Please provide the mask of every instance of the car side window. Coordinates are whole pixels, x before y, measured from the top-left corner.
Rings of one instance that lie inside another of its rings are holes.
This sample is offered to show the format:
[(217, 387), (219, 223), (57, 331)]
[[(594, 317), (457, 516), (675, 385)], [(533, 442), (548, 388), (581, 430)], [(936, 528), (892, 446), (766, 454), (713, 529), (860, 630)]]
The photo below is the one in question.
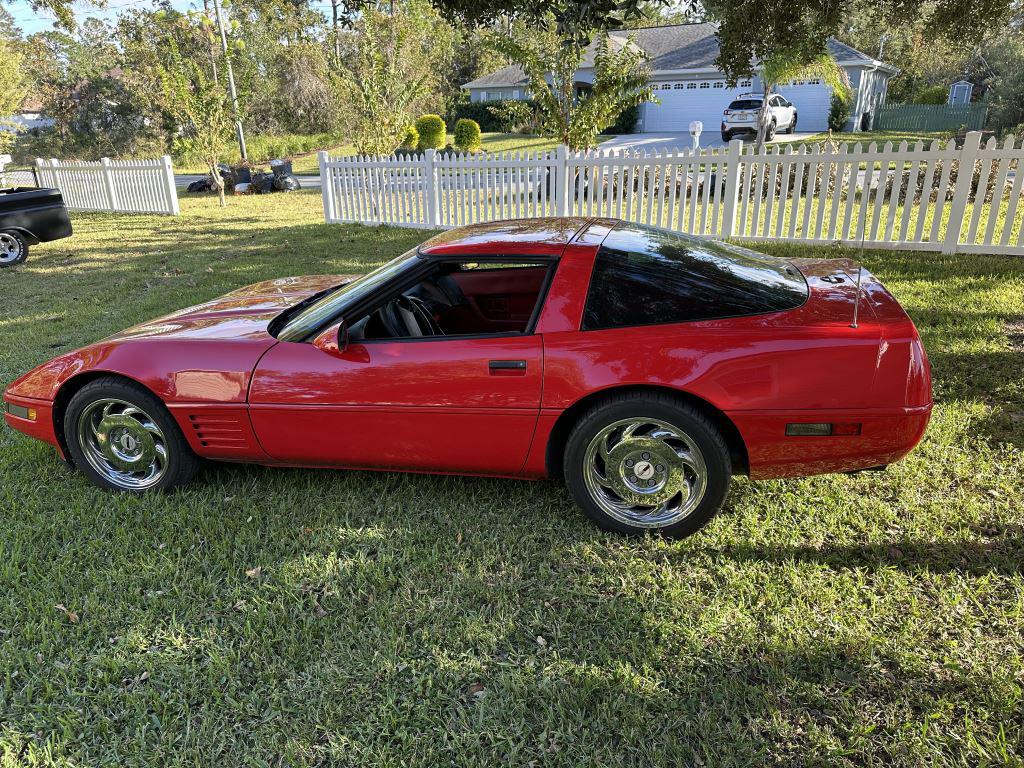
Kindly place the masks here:
[(417, 283), (382, 299), (380, 304), (350, 325), (350, 338), (360, 340), (411, 339), (429, 337), (508, 335), (530, 333), (552, 271), (552, 264), (546, 261), (509, 259), (497, 260), (438, 261), (428, 274)]
[(583, 330), (676, 323), (750, 315), (793, 309), (803, 304), (807, 297), (807, 285), (799, 271), (782, 260), (762, 256), (740, 248), (704, 242), (668, 231), (637, 224), (623, 224), (610, 233), (598, 253), (593, 270), (582, 323)]

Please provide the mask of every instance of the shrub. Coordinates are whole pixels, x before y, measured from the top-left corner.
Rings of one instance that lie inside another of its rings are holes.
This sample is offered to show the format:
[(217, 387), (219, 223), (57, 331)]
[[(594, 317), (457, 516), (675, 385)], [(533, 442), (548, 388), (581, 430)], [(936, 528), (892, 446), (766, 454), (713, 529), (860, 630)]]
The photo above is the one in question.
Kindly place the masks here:
[(445, 124), (439, 115), (428, 114), (420, 117), (414, 124), (419, 136), (416, 148), (421, 151), (428, 149), (439, 149), (445, 146), (447, 138)]
[(406, 150), (415, 150), (417, 147), (419, 142), (420, 136), (419, 132), (414, 124), (409, 124), (404, 130), (401, 136), (400, 148)]
[(827, 122), (829, 129), (835, 132), (839, 132), (843, 131), (852, 114), (852, 95), (847, 91), (834, 91), (831, 97), (831, 104)]
[(623, 111), (612, 125), (602, 131), (603, 134), (617, 135), (626, 134), (632, 134), (635, 130), (637, 121), (639, 117), (639, 106), (631, 106)]
[(457, 121), (454, 132), (453, 138), (455, 147), (467, 152), (475, 152), (479, 150), (481, 145), (481, 132), (479, 124), (475, 121), (467, 118), (462, 118)]
[(500, 132), (507, 133), (529, 127), (534, 117), (534, 102), (527, 100), (509, 100), (478, 102), (464, 102), (453, 105), (449, 118), (449, 125), (453, 128), (459, 119), (467, 118), (476, 121), (483, 132)]
[(936, 85), (923, 88), (914, 98), (914, 103), (926, 105), (942, 105), (947, 103), (948, 93), (948, 88), (943, 85)]

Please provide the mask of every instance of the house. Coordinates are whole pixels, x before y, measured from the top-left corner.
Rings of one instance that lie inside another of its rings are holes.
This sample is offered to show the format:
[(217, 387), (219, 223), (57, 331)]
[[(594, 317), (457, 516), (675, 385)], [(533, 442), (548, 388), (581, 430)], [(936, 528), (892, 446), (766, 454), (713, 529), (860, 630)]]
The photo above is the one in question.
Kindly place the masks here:
[[(757, 77), (742, 79), (733, 87), (729, 86), (722, 71), (714, 64), (719, 52), (716, 24), (695, 23), (617, 31), (610, 34), (612, 45), (626, 46), (630, 39), (647, 54), (652, 84), (660, 103), (648, 102), (641, 107), (636, 130), (642, 132), (686, 132), (692, 120), (702, 121), (707, 132), (717, 131), (725, 108), (738, 94), (762, 91), (762, 85)], [(829, 39), (828, 51), (848, 75), (855, 94), (853, 110), (845, 130), (861, 130), (870, 126), (872, 114), (885, 102), (888, 80), (899, 70), (834, 39)], [(826, 131), (832, 89), (816, 78), (789, 83), (777, 90), (797, 107), (800, 129), (806, 131)], [(521, 66), (511, 65), (464, 84), (472, 102), (528, 98), (528, 80)], [(593, 80), (593, 55), (591, 50), (577, 73), (578, 86), (584, 90)]]
[(20, 110), (6, 119), (10, 125), (17, 125), (20, 130), (29, 130), (35, 128), (45, 128), (54, 125), (53, 119), (46, 117), (43, 111), (43, 103), (37, 98), (29, 95), (22, 103)]

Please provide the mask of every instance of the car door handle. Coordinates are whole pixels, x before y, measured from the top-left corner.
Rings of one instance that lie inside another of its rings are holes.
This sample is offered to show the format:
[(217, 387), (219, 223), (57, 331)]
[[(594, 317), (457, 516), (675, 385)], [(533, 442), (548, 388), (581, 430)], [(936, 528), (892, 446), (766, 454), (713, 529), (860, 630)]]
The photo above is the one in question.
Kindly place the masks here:
[(489, 373), (492, 375), (525, 375), (527, 368), (527, 361), (523, 360), (490, 360), (488, 363)]

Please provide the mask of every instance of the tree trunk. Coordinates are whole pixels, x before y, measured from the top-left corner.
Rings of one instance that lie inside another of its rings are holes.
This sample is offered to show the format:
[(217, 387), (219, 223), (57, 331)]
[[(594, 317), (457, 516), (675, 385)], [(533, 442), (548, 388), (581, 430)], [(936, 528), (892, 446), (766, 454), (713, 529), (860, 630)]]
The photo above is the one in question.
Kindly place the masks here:
[(333, 26), (334, 42), (335, 64), (340, 67), (341, 63), (341, 49), (339, 31), (339, 10), (340, 0), (332, 0)]
[(766, 142), (769, 117), (769, 100), (774, 84), (764, 82), (764, 93), (761, 107), (758, 113), (758, 128), (755, 147), (755, 151), (760, 152), (763, 148)]
[(218, 164), (216, 159), (208, 161), (208, 167), (210, 171), (210, 175), (218, 191), (219, 201), (220, 207), (226, 207), (225, 188), (225, 182), (219, 170)]

